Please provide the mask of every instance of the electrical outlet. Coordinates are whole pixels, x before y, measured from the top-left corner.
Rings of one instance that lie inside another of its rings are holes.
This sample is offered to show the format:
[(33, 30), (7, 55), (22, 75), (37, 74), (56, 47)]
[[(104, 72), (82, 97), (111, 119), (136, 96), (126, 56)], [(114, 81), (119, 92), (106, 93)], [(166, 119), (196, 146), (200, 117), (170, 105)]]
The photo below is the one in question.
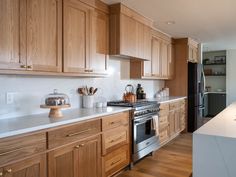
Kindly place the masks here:
[(6, 104), (11, 105), (9, 104), (14, 104), (15, 100), (14, 102), (15, 98), (15, 94), (17, 93), (11, 92), (7, 92), (6, 95)]

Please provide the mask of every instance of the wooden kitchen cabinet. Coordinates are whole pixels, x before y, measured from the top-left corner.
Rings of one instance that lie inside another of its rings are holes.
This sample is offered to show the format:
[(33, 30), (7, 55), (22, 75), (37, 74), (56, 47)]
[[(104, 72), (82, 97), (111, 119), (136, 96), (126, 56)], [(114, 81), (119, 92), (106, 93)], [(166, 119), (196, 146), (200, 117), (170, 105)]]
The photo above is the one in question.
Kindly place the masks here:
[(25, 6), (26, 0), (1, 0), (0, 3), (0, 18), (1, 16), (0, 25), (0, 69), (25, 69), (20, 67), (26, 65), (25, 46), (21, 46), (20, 36), (26, 34), (26, 31), (24, 30), (25, 26), (21, 24), (19, 18), (20, 16), (25, 17)]
[(0, 24), (0, 68), (5, 69), (26, 70), (41, 71), (60, 72), (61, 70), (62, 59), (60, 54), (61, 50), (61, 37), (62, 5), (62, 0), (0, 0), (0, 7), (1, 19)]
[(62, 47), (62, 38), (61, 40), (62, 32), (62, 0), (27, 0), (27, 12), (26, 21), (27, 27), (26, 32), (27, 30), (27, 40), (26, 44), (27, 52), (26, 54), (27, 58), (27, 69), (37, 71), (62, 72), (62, 53), (61, 55)]
[(185, 99), (180, 99), (182, 100), (175, 101), (168, 103), (162, 103), (160, 104), (159, 121), (159, 134), (160, 142), (161, 146), (165, 145), (168, 142), (174, 138), (181, 132), (186, 128), (186, 103)]
[(89, 68), (90, 67), (93, 73), (106, 73), (108, 68), (108, 63), (109, 55), (108, 57), (109, 51), (109, 16), (106, 14), (98, 10), (95, 10), (93, 14), (93, 18), (92, 29), (93, 30), (92, 35), (92, 41), (91, 39), (92, 47), (92, 52), (89, 63), (90, 64)]
[(153, 21), (145, 17), (130, 9), (123, 4), (119, 3), (120, 4), (115, 4), (110, 6), (110, 55), (112, 55), (142, 59), (151, 60), (151, 30), (153, 23)]
[[(175, 77), (173, 77), (173, 79), (165, 81), (165, 86), (169, 88), (170, 90), (170, 95), (175, 96), (187, 96), (188, 94), (188, 62), (192, 62), (196, 63), (200, 61), (197, 60), (198, 52), (198, 43), (195, 41), (189, 38), (181, 38), (179, 39), (173, 39), (173, 44), (174, 54), (173, 56), (175, 65), (174, 66), (174, 72)], [(192, 47), (193, 49), (194, 47), (194, 53), (193, 51)]]
[(63, 60), (64, 62), (63, 67), (63, 71), (66, 72), (80, 73), (81, 72), (89, 72), (89, 61), (91, 49), (90, 38), (91, 40), (91, 28), (90, 23), (92, 19), (92, 13), (93, 9), (85, 4), (78, 1), (66, 0), (64, 2), (64, 12), (63, 19), (64, 23), (63, 26), (64, 30), (63, 35), (64, 43), (63, 41), (64, 56)]
[(101, 177), (101, 143), (100, 136), (95, 136), (95, 137), (84, 139), (86, 140), (79, 141), (61, 148), (49, 152), (48, 157), (48, 166), (49, 166), (48, 170), (49, 177)]
[(85, 73), (89, 74), (100, 73), (105, 73), (107, 69), (108, 49), (108, 40), (109, 30), (108, 15), (104, 13), (94, 9), (94, 8), (83, 3), (77, 0), (65, 0), (64, 3), (64, 59), (63, 71), (70, 73)]
[[(46, 158), (46, 154), (44, 154), (42, 155), (34, 156), (34, 157), (20, 161), (16, 163), (8, 165), (4, 167), (3, 167), (2, 171), (4, 175), (1, 176), (8, 177), (47, 177), (47, 170), (46, 163), (47, 165)], [(0, 173), (1, 175), (1, 171)]]
[(159, 32), (154, 30), (152, 30), (151, 55), (151, 60), (146, 61), (138, 60), (131, 60), (130, 63), (130, 77), (136, 79), (172, 79), (174, 75), (174, 67), (173, 52), (173, 48), (170, 37)]

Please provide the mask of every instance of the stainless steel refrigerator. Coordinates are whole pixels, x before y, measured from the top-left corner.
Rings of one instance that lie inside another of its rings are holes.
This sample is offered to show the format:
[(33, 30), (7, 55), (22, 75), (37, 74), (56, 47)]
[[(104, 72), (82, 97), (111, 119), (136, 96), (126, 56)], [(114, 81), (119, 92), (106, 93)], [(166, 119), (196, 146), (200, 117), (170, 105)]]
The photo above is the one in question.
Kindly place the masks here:
[(203, 70), (203, 66), (202, 64), (192, 63), (189, 62), (188, 65), (188, 131), (191, 132), (195, 131), (198, 128), (203, 124), (204, 110), (205, 109), (204, 102), (205, 79), (205, 78)]

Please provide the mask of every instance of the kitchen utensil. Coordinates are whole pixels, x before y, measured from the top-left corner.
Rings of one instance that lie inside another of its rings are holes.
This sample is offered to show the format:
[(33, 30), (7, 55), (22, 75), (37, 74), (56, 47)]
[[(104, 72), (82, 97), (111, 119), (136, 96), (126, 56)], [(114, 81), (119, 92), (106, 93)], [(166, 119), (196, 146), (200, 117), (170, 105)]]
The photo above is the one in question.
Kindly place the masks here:
[(89, 89), (89, 95), (93, 95), (94, 89), (95, 88), (91, 87)]
[(98, 88), (95, 88), (93, 92), (93, 95), (97, 92)]

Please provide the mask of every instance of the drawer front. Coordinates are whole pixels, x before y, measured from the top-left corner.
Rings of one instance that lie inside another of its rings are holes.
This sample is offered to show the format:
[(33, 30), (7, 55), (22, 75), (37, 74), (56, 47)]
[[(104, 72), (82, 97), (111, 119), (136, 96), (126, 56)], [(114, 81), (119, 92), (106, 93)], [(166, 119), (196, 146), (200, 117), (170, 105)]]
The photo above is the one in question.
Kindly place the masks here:
[(115, 129), (110, 131), (104, 132), (102, 136), (103, 136), (103, 155), (110, 152), (119, 147), (122, 145), (130, 143), (129, 142), (129, 131), (128, 126), (124, 127), (119, 127)]
[(36, 153), (42, 152), (46, 150), (46, 133), (36, 133), (38, 134), (34, 134), (22, 137), (7, 138), (2, 140), (0, 140), (0, 165), (2, 165), (11, 162), (15, 160), (20, 160), (18, 159), (24, 158), (28, 156), (33, 155)]
[(160, 111), (169, 111), (169, 103), (161, 103), (160, 106)]
[(159, 139), (161, 144), (165, 142), (169, 139), (169, 134), (168, 127), (166, 127), (166, 128), (161, 131), (160, 130)]
[(162, 129), (166, 127), (167, 125), (168, 127), (168, 116), (160, 116), (159, 119), (159, 129)]
[(181, 100), (179, 102), (180, 107), (185, 107), (185, 101), (186, 103), (185, 99)]
[(119, 113), (107, 116), (102, 118), (102, 129), (103, 131), (106, 130), (112, 129), (118, 127), (122, 125), (128, 125), (129, 123), (129, 112), (121, 112), (123, 113)]
[(170, 110), (174, 110), (178, 108), (179, 106), (179, 101), (174, 102), (170, 103)]
[(130, 160), (129, 146), (127, 145), (126, 145), (116, 150), (111, 153), (107, 154), (104, 158), (103, 156), (103, 176), (105, 177), (110, 176), (117, 172), (129, 164)]
[(49, 149), (57, 147), (62, 145), (65, 144), (80, 140), (80, 139), (88, 137), (96, 134), (101, 132), (101, 120), (94, 120), (87, 122), (79, 123), (75, 125), (65, 127), (54, 130), (48, 132), (48, 147)]

